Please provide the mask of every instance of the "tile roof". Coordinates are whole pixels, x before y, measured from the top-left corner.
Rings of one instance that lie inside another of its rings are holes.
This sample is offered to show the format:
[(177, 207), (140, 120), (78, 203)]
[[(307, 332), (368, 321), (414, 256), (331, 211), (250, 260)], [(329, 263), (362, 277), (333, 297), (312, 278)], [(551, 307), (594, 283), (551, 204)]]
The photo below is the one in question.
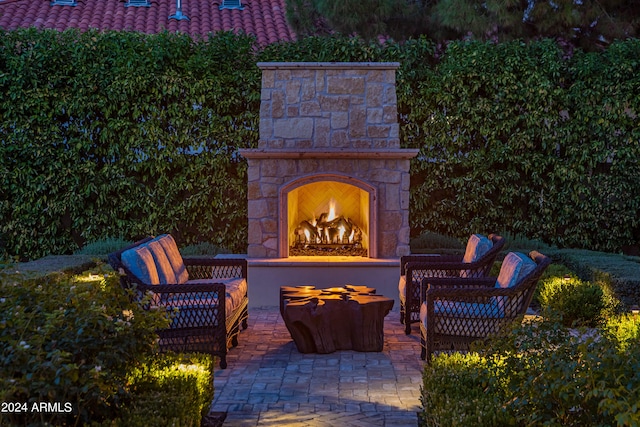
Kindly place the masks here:
[(76, 6), (51, 5), (52, 0), (0, 0), (0, 29), (11, 30), (24, 27), (31, 27), (63, 30), (67, 28), (110, 30), (126, 30), (147, 33), (158, 33), (164, 30), (204, 36), (211, 32), (224, 31), (242, 31), (256, 36), (259, 44), (264, 45), (275, 42), (295, 40), (295, 34), (287, 23), (285, 15), (285, 0), (242, 0), (243, 10), (235, 9), (218, 9), (223, 0), (181, 0), (182, 12), (190, 20), (177, 20), (168, 18), (176, 13), (176, 0), (151, 0), (151, 7), (125, 7), (126, 0), (78, 0)]

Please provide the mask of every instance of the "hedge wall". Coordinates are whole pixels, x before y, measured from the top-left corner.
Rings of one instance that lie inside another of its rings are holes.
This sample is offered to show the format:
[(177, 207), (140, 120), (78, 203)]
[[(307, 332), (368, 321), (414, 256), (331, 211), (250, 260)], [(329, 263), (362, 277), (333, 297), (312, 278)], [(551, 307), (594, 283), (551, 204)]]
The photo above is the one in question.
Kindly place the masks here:
[(183, 35), (27, 30), (0, 33), (0, 251), (26, 258), (73, 251), (87, 242), (107, 237), (136, 238), (146, 234), (172, 232), (182, 245), (206, 240), (240, 252), (246, 249), (246, 164), (236, 150), (257, 145), (260, 84), (258, 61), (400, 61), (397, 89), (402, 146), (421, 148), (420, 157), (412, 163), (411, 221), (414, 235), (426, 229), (459, 236), (478, 231), (507, 231), (561, 245), (611, 251), (640, 242), (640, 128), (637, 115), (640, 111), (640, 42), (636, 40), (615, 44), (603, 53), (579, 53), (568, 59), (554, 42), (492, 44), (475, 42), (453, 42), (443, 51), (424, 39), (381, 45), (345, 37), (311, 38), (259, 48), (251, 36), (219, 33), (198, 41)]

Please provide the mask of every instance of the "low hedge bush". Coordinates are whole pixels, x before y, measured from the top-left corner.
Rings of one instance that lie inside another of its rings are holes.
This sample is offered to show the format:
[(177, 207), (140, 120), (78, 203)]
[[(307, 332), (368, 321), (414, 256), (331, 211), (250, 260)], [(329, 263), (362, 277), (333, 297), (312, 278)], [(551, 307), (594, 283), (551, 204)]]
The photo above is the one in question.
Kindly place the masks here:
[(423, 379), (421, 423), (425, 426), (462, 425), (493, 426), (497, 425), (604, 426), (627, 426), (640, 425), (640, 319), (636, 316), (623, 316), (610, 320), (605, 328), (575, 331), (553, 321), (525, 323), (477, 348), (478, 353), (460, 354), (441, 354), (435, 357), (431, 365), (426, 365)]
[(152, 357), (147, 363), (133, 369), (129, 374), (133, 399), (123, 410), (123, 414), (118, 421), (120, 425), (130, 427), (165, 426), (200, 427), (202, 419), (208, 412), (213, 396), (213, 377), (214, 365), (213, 358), (209, 355), (196, 355), (167, 354)]
[(541, 281), (539, 299), (543, 312), (554, 313), (561, 317), (563, 325), (568, 327), (575, 326), (582, 326), (595, 327), (610, 315), (615, 312), (619, 303), (606, 287), (602, 287), (597, 283), (584, 281), (572, 276), (550, 277)]
[(609, 293), (615, 296), (625, 308), (640, 304), (640, 258), (638, 257), (594, 251), (571, 249), (561, 249), (554, 254), (554, 258), (574, 271), (583, 280), (597, 282)]
[(80, 275), (57, 273), (27, 279), (12, 269), (0, 270), (0, 401), (12, 405), (9, 411), (0, 413), (0, 425), (124, 425), (128, 426), (179, 425), (199, 425), (202, 414), (211, 402), (213, 390), (213, 362), (210, 356), (157, 355), (157, 329), (168, 326), (167, 313), (142, 309), (120, 285), (117, 275), (106, 266), (100, 265), (91, 271)]

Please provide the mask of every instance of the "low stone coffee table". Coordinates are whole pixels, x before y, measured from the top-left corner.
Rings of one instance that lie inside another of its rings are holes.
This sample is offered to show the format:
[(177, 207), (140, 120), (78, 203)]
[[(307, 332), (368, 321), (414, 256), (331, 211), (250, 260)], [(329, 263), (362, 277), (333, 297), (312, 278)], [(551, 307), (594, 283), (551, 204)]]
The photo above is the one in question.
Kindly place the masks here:
[(384, 318), (393, 307), (394, 300), (381, 295), (375, 295), (375, 289), (362, 286), (346, 286), (324, 289), (317, 289), (313, 286), (281, 287), (280, 294), (280, 310), (284, 321), (300, 353), (330, 353), (340, 350), (352, 350), (365, 352), (382, 351), (384, 343)]

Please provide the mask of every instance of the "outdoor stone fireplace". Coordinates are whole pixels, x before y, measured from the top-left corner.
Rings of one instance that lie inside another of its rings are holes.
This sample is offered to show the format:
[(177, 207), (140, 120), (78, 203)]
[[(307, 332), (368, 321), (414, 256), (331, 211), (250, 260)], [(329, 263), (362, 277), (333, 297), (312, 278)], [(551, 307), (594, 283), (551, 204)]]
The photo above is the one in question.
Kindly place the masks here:
[(262, 73), (262, 83), (259, 144), (257, 149), (241, 150), (241, 154), (248, 160), (248, 257), (253, 258), (285, 258), (297, 255), (353, 255), (371, 258), (396, 258), (409, 253), (409, 165), (417, 150), (400, 149), (395, 86), (396, 63), (259, 63)]

